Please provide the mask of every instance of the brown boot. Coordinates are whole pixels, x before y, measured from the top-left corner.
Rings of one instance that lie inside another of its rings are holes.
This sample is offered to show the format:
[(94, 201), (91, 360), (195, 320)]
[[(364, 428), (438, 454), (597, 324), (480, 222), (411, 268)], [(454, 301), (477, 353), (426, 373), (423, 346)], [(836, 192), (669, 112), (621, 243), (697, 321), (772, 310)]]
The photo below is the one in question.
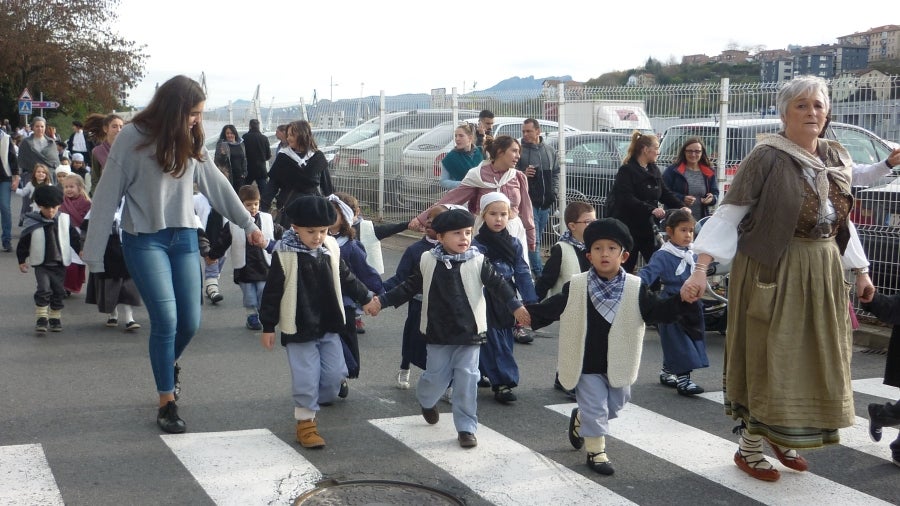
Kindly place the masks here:
[(324, 439), (319, 434), (317, 430), (317, 425), (315, 419), (310, 419), (306, 420), (298, 420), (296, 428), (298, 442), (305, 448), (323, 448), (326, 444)]

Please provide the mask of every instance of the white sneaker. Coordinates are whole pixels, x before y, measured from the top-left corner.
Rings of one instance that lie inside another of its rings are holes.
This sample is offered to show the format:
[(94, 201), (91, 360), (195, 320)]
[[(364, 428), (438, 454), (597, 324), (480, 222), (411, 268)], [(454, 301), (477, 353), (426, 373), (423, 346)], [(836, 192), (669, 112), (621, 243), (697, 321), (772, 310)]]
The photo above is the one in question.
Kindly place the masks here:
[(440, 399), (445, 402), (452, 404), (452, 387), (448, 387), (445, 392), (441, 397)]
[(410, 375), (410, 370), (406, 369), (400, 369), (398, 373), (397, 380), (398, 388), (406, 390), (410, 388), (410, 381), (409, 383)]

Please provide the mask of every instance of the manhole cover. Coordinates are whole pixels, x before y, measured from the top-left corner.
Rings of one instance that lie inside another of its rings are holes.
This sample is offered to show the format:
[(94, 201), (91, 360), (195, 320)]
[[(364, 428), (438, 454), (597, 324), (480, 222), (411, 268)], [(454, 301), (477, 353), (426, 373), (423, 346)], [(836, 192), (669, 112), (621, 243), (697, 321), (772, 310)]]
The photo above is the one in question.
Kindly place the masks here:
[(456, 506), (464, 506), (461, 500), (445, 492), (429, 487), (417, 484), (385, 480), (362, 480), (339, 482), (333, 479), (318, 483), (316, 488), (305, 493), (296, 499), (294, 506), (355, 505), (418, 505), (427, 504), (433, 506), (451, 505)]

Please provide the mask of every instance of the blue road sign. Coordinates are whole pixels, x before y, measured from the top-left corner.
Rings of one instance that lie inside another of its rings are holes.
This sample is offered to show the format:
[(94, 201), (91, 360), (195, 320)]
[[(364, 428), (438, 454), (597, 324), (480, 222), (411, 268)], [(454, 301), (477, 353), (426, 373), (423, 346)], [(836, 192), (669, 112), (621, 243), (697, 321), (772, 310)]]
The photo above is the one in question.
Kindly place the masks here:
[(19, 115), (32, 115), (32, 101), (28, 100), (18, 100), (18, 105)]

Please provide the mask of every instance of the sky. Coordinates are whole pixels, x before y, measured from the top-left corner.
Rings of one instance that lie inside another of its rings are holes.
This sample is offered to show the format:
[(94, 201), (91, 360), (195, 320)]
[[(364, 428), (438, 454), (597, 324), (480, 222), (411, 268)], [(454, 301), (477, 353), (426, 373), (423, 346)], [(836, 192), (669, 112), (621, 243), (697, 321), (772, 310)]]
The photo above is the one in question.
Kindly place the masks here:
[(692, 54), (716, 55), (733, 45), (742, 48), (786, 49), (788, 45), (834, 44), (838, 37), (893, 23), (900, 23), (900, 19), (886, 19), (885, 10), (873, 4), (843, 4), (837, 12), (820, 3), (761, 0), (734, 5), (713, 1), (674, 2), (670, 1), (616, 2), (576, 0), (447, 2), (395, 0), (372, 1), (260, 0), (243, 1), (223, 0), (120, 0), (117, 19), (112, 26), (114, 32), (147, 47), (146, 76), (130, 93), (129, 105), (145, 106), (157, 85), (180, 73), (198, 80), (205, 74), (208, 92), (207, 107), (217, 107), (240, 99), (249, 100), (259, 85), (261, 106), (310, 102), (313, 98), (334, 100), (386, 94), (430, 93), (435, 87), (462, 93), (489, 88), (506, 78), (568, 76), (582, 82), (612, 71), (620, 71), (642, 66), (650, 56), (664, 63)]

